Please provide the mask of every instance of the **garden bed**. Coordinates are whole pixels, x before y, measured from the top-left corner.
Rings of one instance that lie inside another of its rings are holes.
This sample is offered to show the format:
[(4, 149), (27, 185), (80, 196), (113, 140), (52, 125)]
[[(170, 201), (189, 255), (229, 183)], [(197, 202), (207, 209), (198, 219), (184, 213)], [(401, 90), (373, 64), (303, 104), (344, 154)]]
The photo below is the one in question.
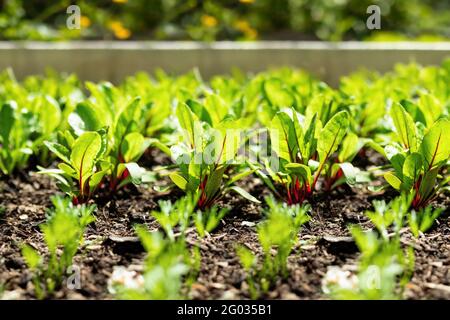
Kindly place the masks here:
[[(26, 299), (258, 299), (450, 299), (450, 222), (449, 218), (450, 162), (450, 92), (447, 85), (450, 78), (450, 59), (435, 66), (401, 63), (385, 74), (365, 70), (341, 77), (339, 84), (333, 87), (302, 70), (287, 67), (248, 75), (244, 71), (204, 80), (196, 70), (176, 77), (162, 71), (130, 75), (117, 84), (80, 81), (77, 76), (49, 72), (46, 76), (31, 76), (19, 82), (9, 70), (0, 75), (0, 297)], [(220, 51), (218, 45), (207, 48), (203, 54)]]
[[(328, 195), (319, 195), (315, 201), (316, 206), (312, 213), (312, 220), (302, 229), (300, 243), (289, 259), (290, 277), (281, 281), (263, 298), (276, 299), (327, 299), (320, 286), (328, 266), (347, 266), (351, 269), (355, 267), (358, 256), (358, 250), (347, 229), (349, 223), (358, 223), (368, 229), (373, 227), (363, 212), (371, 207), (372, 199), (393, 198), (394, 194), (377, 195), (359, 190), (349, 190)], [(132, 225), (143, 222), (152, 230), (158, 230), (158, 225), (148, 213), (157, 208), (157, 200), (174, 198), (179, 195), (160, 195), (151, 189), (139, 187), (117, 197), (101, 199), (97, 213), (97, 220), (86, 232), (87, 243), (75, 257), (75, 263), (80, 265), (82, 272), (82, 289), (75, 291), (66, 288), (56, 293), (55, 299), (113, 299), (112, 295), (108, 293), (107, 283), (116, 265), (133, 266), (135, 270), (142, 270), (145, 252), (136, 236)], [(20, 244), (25, 241), (39, 249), (45, 251), (38, 225), (45, 221), (45, 210), (51, 206), (49, 197), (59, 192), (56, 187), (47, 177), (33, 175), (18, 177), (0, 184), (0, 207), (7, 208), (0, 221), (1, 248), (0, 282), (6, 283), (6, 288), (17, 292), (17, 298), (34, 298), (34, 290), (29, 285), (30, 275), (20, 253)], [(234, 208), (211, 236), (201, 241), (202, 265), (198, 281), (192, 286), (191, 297), (195, 299), (248, 299), (248, 289), (244, 281), (245, 277), (235, 251), (236, 244), (241, 243), (256, 251), (260, 251), (255, 226), (261, 219), (261, 210), (259, 206), (227, 197), (223, 204)], [(414, 275), (404, 296), (409, 299), (450, 299), (450, 293), (447, 288), (450, 284), (450, 222), (447, 213), (438, 224), (417, 242), (408, 231), (402, 234), (402, 243), (415, 246), (416, 260)], [(261, 190), (260, 199), (267, 193), (259, 182), (245, 181), (247, 185), (255, 186), (253, 190)], [(438, 206), (449, 207), (450, 197), (442, 197), (435, 201)], [(197, 237), (193, 228), (187, 238), (192, 244)]]

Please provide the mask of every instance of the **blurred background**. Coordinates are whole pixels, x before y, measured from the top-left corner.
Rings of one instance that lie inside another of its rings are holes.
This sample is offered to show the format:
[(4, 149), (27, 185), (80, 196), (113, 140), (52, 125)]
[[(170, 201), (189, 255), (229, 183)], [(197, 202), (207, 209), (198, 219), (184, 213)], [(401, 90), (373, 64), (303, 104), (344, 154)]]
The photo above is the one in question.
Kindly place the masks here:
[[(91, 0), (87, 1), (45, 0), (0, 0), (0, 40), (43, 40), (54, 41), (79, 39), (90, 40), (193, 40), (205, 41), (226, 40), (248, 41), (261, 40), (322, 40), (331, 41), (352, 40), (375, 41), (448, 41), (450, 37), (450, 0), (215, 0)], [(366, 8), (373, 3), (381, 8), (381, 30), (367, 30), (365, 23), (368, 16)], [(69, 30), (66, 26), (66, 8), (72, 4), (76, 4), (81, 8), (80, 30)]]

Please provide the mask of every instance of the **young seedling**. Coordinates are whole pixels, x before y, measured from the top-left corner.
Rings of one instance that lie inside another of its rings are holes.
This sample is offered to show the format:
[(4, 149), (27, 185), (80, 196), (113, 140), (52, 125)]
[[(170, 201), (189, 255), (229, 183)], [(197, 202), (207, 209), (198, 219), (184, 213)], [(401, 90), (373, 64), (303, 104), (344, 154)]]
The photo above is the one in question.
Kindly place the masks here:
[(232, 190), (249, 200), (259, 203), (259, 201), (244, 190), (234, 185), (235, 182), (251, 174), (253, 170), (248, 170), (233, 176), (228, 175), (236, 165), (234, 161), (239, 148), (241, 131), (235, 129), (240, 127), (238, 122), (227, 118), (223, 120), (214, 117), (213, 111), (204, 108), (198, 103), (190, 102), (192, 107), (186, 104), (179, 104), (176, 111), (177, 118), (183, 131), (182, 142), (171, 148), (172, 156), (176, 163), (178, 170), (169, 175), (174, 184), (188, 194), (198, 197), (197, 208), (203, 210), (212, 206), (228, 192)]
[(345, 170), (343, 173), (353, 171), (351, 163), (333, 164), (333, 155), (338, 149), (349, 127), (348, 113), (344, 111), (337, 112), (322, 128), (322, 123), (317, 114), (309, 113), (306, 118), (292, 109), (278, 112), (272, 121), (270, 131), (272, 149), (276, 154), (276, 158), (266, 162), (265, 169), (268, 175), (262, 170), (257, 170), (258, 174), (274, 193), (280, 196), (289, 204), (300, 204), (311, 197), (321, 174), (325, 172), (334, 179), (340, 169)]
[(98, 132), (85, 132), (75, 139), (68, 133), (65, 137), (65, 145), (51, 142), (46, 142), (46, 146), (63, 161), (58, 166), (59, 169), (48, 169), (40, 168), (39, 173), (47, 174), (57, 179), (58, 186), (67, 194), (71, 197), (74, 204), (85, 203), (89, 200), (102, 181), (103, 177), (107, 174), (111, 166), (109, 162), (104, 159), (107, 146), (106, 143), (106, 130), (101, 130)]
[(329, 270), (322, 283), (322, 286), (325, 292), (335, 299), (354, 300), (389, 300), (401, 298), (402, 291), (411, 277), (414, 267), (414, 255), (412, 247), (404, 251), (397, 236), (390, 239), (379, 238), (374, 231), (364, 232), (357, 226), (353, 226), (350, 230), (361, 253), (358, 268), (357, 276), (345, 275), (336, 275), (336, 270)]
[(196, 198), (188, 195), (181, 198), (174, 203), (174, 204), (170, 201), (166, 201), (162, 200), (158, 202), (161, 211), (152, 211), (151, 214), (161, 226), (167, 236), (171, 241), (175, 241), (175, 228), (177, 228), (181, 235), (184, 236), (184, 233), (191, 223), (191, 218), (193, 214), (197, 202)]
[(16, 101), (8, 101), (0, 105), (0, 174), (8, 175), (12, 173), (17, 169), (22, 169), (26, 167), (30, 158), (33, 154), (38, 155), (40, 147), (43, 141), (50, 136), (61, 121), (61, 112), (58, 103), (52, 98), (48, 96), (39, 96), (34, 98), (27, 102), (27, 107), (30, 109), (21, 108)]
[(138, 225), (135, 229), (147, 253), (144, 267), (143, 278), (138, 284), (131, 287), (126, 285), (123, 281), (109, 284), (119, 299), (144, 300), (157, 300), (180, 299), (186, 297), (184, 290), (188, 285), (192, 275), (195, 274), (197, 265), (196, 256), (186, 247), (186, 243), (183, 237), (179, 237), (174, 240), (164, 236), (164, 234), (158, 231), (154, 232), (149, 232), (145, 226)]
[(72, 261), (80, 245), (83, 241), (83, 236), (86, 226), (96, 220), (92, 213), (96, 206), (73, 206), (69, 199), (58, 197), (52, 197), (52, 201), (54, 208), (48, 212), (47, 222), (40, 226), (42, 232), (48, 249), (48, 258), (38, 253), (36, 249), (25, 243), (22, 247), (22, 254), (28, 267), (33, 274), (33, 280), (36, 296), (40, 299), (50, 295), (61, 285), (63, 277), (66, 272), (68, 267), (72, 265)]
[(430, 229), (439, 217), (443, 211), (443, 208), (434, 209), (430, 206), (419, 209), (416, 213), (416, 210), (412, 210), (408, 218), (409, 226), (411, 231), (416, 238), (420, 236), (419, 235), (424, 233)]
[(425, 207), (431, 203), (436, 197), (441, 188), (448, 182), (445, 179), (440, 182), (441, 178), (440, 171), (446, 166), (450, 156), (450, 120), (443, 118), (438, 120), (424, 133), (423, 138), (412, 118), (400, 104), (394, 104), (391, 110), (391, 114), (399, 143), (393, 143), (385, 148), (386, 154), (394, 170), (384, 173), (384, 178), (390, 185), (401, 193), (414, 194), (414, 198), (411, 205), (415, 210)]
[(308, 211), (310, 210), (310, 206), (306, 204), (302, 206), (298, 205), (288, 205), (285, 203), (277, 203), (273, 197), (269, 197), (265, 199), (269, 207), (266, 211), (267, 219), (259, 224), (257, 228), (258, 238), (263, 252), (262, 263), (261, 267), (254, 263), (257, 259), (256, 255), (243, 246), (238, 247), (238, 254), (244, 267), (249, 275), (249, 285), (251, 294), (260, 290), (264, 293), (268, 291), (270, 286), (274, 284), (278, 277), (286, 278), (288, 276), (287, 259), (298, 240), (298, 234), (302, 225), (309, 221)]
[(222, 208), (219, 210), (218, 206), (214, 206), (202, 212), (199, 209), (195, 215), (194, 220), (195, 226), (200, 237), (203, 238), (215, 229), (216, 229), (220, 222), (230, 210), (226, 208)]

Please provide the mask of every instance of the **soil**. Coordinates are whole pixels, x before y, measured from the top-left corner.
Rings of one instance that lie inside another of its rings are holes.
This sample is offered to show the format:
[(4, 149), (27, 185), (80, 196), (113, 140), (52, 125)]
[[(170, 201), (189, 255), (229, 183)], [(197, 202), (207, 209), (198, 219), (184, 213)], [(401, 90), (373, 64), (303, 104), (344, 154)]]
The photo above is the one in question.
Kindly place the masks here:
[[(371, 207), (372, 199), (392, 197), (396, 194), (376, 194), (360, 189), (347, 188), (327, 194), (316, 194), (313, 205), (312, 219), (301, 229), (299, 242), (289, 259), (290, 277), (278, 282), (264, 298), (271, 299), (326, 299), (321, 288), (321, 280), (330, 265), (354, 267), (358, 258), (358, 250), (350, 237), (347, 226), (355, 222), (368, 229), (372, 227), (363, 212)], [(140, 270), (145, 254), (133, 231), (133, 224), (144, 223), (152, 230), (159, 228), (149, 212), (158, 207), (157, 201), (161, 199), (174, 199), (178, 193), (158, 193), (150, 187), (141, 186), (122, 191), (114, 197), (100, 197), (97, 201), (96, 222), (90, 225), (85, 235), (85, 242), (74, 259), (81, 271), (81, 289), (69, 290), (65, 286), (54, 294), (53, 299), (113, 299), (112, 295), (108, 293), (107, 281), (115, 266), (124, 265)], [(51, 207), (50, 196), (60, 193), (53, 181), (48, 177), (30, 172), (0, 182), (0, 216), (0, 284), (5, 290), (14, 292), (16, 298), (34, 299), (31, 277), (20, 254), (20, 245), (25, 242), (42, 252), (46, 252), (38, 225), (45, 221), (46, 210)], [(244, 273), (235, 254), (236, 243), (243, 244), (256, 252), (260, 252), (256, 234), (256, 224), (262, 219), (261, 206), (227, 195), (221, 204), (233, 208), (214, 232), (201, 241), (197, 239), (194, 230), (188, 231), (187, 239), (190, 244), (200, 241), (202, 260), (201, 270), (197, 281), (192, 287), (190, 297), (196, 299), (249, 299)], [(436, 225), (423, 236), (416, 240), (408, 231), (402, 232), (402, 244), (415, 246), (415, 272), (405, 292), (405, 299), (450, 299), (450, 222), (448, 209)], [(252, 177), (241, 183), (261, 199), (268, 194), (268, 190)], [(151, 157), (159, 161), (144, 160), (150, 166), (168, 162), (162, 155)], [(449, 208), (450, 198), (442, 196), (433, 204)]]

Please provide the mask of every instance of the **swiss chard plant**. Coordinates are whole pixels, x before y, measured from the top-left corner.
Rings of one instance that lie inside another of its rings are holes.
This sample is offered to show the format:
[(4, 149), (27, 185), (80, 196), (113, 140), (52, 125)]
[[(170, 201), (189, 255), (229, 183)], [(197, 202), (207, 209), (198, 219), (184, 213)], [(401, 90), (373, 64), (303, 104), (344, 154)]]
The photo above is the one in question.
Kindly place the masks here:
[(219, 115), (211, 110), (204, 108), (200, 104), (191, 102), (190, 106), (186, 104), (179, 104), (176, 111), (177, 118), (183, 132), (181, 142), (171, 147), (171, 154), (178, 169), (168, 175), (174, 184), (186, 193), (198, 197), (197, 208), (202, 209), (211, 207), (229, 191), (233, 191), (254, 202), (260, 202), (244, 190), (233, 183), (252, 173), (251, 169), (232, 175), (234, 169), (237, 165), (235, 160), (241, 143), (241, 133), (239, 129), (239, 122), (226, 117), (222, 121)]
[(442, 176), (443, 169), (447, 166), (450, 155), (450, 121), (445, 118), (440, 118), (432, 125), (428, 129), (424, 129), (415, 123), (409, 113), (399, 104), (393, 104), (391, 111), (391, 115), (395, 128), (397, 141), (385, 147), (385, 151), (393, 170), (385, 173), (384, 178), (390, 185), (401, 193), (415, 194), (411, 205), (415, 209), (419, 209), (427, 206), (437, 195), (441, 188), (445, 186), (448, 182), (448, 178)]
[(12, 173), (16, 169), (24, 169), (28, 163), (31, 156), (34, 155), (39, 159), (41, 163), (46, 161), (47, 157), (41, 147), (44, 140), (49, 138), (53, 135), (54, 131), (60, 124), (62, 117), (60, 107), (52, 97), (40, 95), (29, 98), (26, 102), (26, 108), (13, 100), (8, 101), (0, 105), (0, 173), (7, 175)]
[(107, 143), (106, 137), (107, 133), (105, 129), (98, 132), (85, 132), (75, 139), (68, 131), (64, 137), (64, 144), (52, 142), (46, 142), (46, 146), (63, 161), (58, 164), (58, 169), (47, 169), (41, 168), (40, 173), (49, 175), (56, 178), (58, 187), (71, 197), (74, 204), (85, 203), (90, 199), (102, 181), (105, 175), (109, 172), (111, 165), (105, 158)]
[(33, 274), (33, 280), (34, 288), (37, 298), (43, 298), (52, 294), (62, 283), (63, 278), (72, 264), (72, 260), (83, 241), (83, 235), (87, 225), (96, 220), (93, 214), (96, 206), (73, 206), (69, 199), (65, 199), (60, 197), (53, 197), (52, 202), (55, 208), (49, 211), (46, 223), (40, 225), (48, 251), (48, 256), (42, 255), (30, 245), (26, 244), (22, 245), (22, 254), (28, 267)]
[[(354, 171), (353, 166), (349, 163), (336, 163), (335, 153), (341, 144), (347, 132), (349, 125), (349, 117), (346, 111), (337, 112), (324, 126), (316, 113), (304, 117), (293, 109), (289, 109), (276, 114), (270, 126), (271, 148), (274, 153), (269, 160), (265, 162), (265, 168), (258, 170), (258, 174), (274, 193), (285, 199), (288, 204), (297, 204), (311, 198), (317, 183), (322, 173), (334, 180), (339, 180), (334, 177), (340, 173), (339, 168), (348, 173)], [(326, 186), (330, 187), (335, 184), (328, 183)]]
[(78, 136), (87, 131), (98, 131), (107, 127), (105, 159), (111, 164), (111, 169), (108, 173), (109, 185), (110, 192), (113, 192), (125, 185), (131, 182), (136, 184), (151, 181), (151, 175), (138, 165), (137, 162), (154, 140), (144, 137), (142, 133), (144, 123), (142, 117), (142, 113), (145, 109), (140, 98), (125, 99), (115, 87), (107, 83), (103, 83), (96, 85), (92, 83), (86, 83), (92, 95), (90, 99), (78, 104), (73, 112), (69, 117), (69, 123), (74, 134)]

